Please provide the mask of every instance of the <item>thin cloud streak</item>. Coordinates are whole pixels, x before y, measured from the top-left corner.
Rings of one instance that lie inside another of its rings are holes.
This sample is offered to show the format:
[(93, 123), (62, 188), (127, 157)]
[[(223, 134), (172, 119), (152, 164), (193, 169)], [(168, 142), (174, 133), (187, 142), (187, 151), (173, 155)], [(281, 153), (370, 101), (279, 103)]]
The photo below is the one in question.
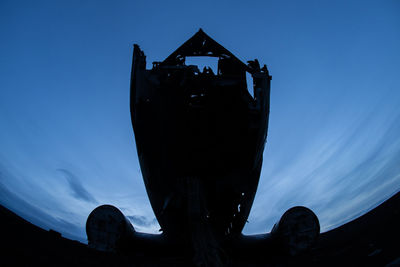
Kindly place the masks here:
[(69, 171), (65, 169), (58, 169), (56, 170), (62, 173), (63, 173), (72, 191), (74, 197), (75, 197), (82, 200), (96, 204), (99, 202), (84, 188), (84, 187), (81, 183), (78, 177), (77, 177), (72, 173)]

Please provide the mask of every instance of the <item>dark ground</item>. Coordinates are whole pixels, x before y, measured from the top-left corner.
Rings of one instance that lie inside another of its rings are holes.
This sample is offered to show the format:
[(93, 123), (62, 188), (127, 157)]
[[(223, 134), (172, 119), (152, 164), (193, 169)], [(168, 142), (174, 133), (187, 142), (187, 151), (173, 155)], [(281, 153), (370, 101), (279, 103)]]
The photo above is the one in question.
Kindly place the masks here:
[[(272, 259), (268, 253), (258, 253), (260, 256), (246, 255), (230, 259), (230, 266), (400, 266), (400, 192), (370, 212), (338, 228), (322, 234), (315, 248), (306, 255), (295, 258), (276, 257)], [(46, 231), (31, 224), (0, 205), (0, 249), (1, 261), (0, 266), (190, 266), (190, 259), (183, 257), (158, 256), (157, 250), (146, 254), (135, 252), (128, 256), (100, 252), (90, 249), (84, 244), (64, 238), (59, 233), (52, 231)]]

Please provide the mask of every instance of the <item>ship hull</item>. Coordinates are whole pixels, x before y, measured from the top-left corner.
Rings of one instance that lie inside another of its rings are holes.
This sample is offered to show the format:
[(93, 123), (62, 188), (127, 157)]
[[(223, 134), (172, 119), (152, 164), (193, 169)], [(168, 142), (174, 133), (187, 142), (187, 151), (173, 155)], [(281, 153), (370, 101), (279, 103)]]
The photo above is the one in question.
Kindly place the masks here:
[[(225, 239), (233, 235), (241, 233), (250, 211), (258, 185), (268, 127), (270, 87), (271, 77), (267, 71), (248, 67), (228, 53), (219, 55), (219, 71), (215, 75), (209, 68), (200, 73), (194, 66), (187, 66), (176, 60), (179, 49), (163, 62), (155, 64), (151, 70), (146, 70), (145, 54), (135, 45), (133, 58), (131, 88), (131, 114), (138, 155), (145, 185), (154, 212), (165, 236), (178, 242), (190, 241), (195, 234), (209, 235), (217, 239)], [(251, 72), (254, 82), (254, 98), (249, 93), (246, 86), (245, 71)], [(200, 37), (204, 39), (210, 38), (202, 33)]]

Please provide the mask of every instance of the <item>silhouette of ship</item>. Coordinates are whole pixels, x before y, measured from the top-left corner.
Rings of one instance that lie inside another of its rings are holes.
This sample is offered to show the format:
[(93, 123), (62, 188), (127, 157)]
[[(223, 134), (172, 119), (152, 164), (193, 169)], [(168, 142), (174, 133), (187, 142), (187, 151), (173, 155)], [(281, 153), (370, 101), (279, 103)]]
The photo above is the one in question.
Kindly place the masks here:
[[(256, 191), (259, 179), (268, 126), (270, 89), (270, 77), (266, 66), (262, 69), (246, 65), (200, 30), (192, 37), (162, 62), (155, 62), (151, 70), (145, 70), (146, 63), (144, 54), (136, 44), (134, 48), (131, 89), (131, 114), (140, 164), (147, 192), (158, 221), (162, 228), (164, 234), (174, 239), (187, 237), (181, 233), (192, 232), (200, 220), (219, 237), (240, 233), (247, 219)], [(194, 65), (184, 65), (187, 56), (205, 56), (218, 57), (218, 73), (214, 74), (210, 68), (205, 67), (202, 72)], [(254, 81), (254, 99), (248, 91), (246, 83), (246, 70), (252, 74)]]
[[(269, 235), (246, 237), (241, 234), (248, 217), (258, 186), (268, 128), (270, 101), (270, 77), (266, 64), (261, 68), (257, 59), (245, 64), (201, 30), (188, 40), (162, 62), (154, 62), (151, 69), (146, 69), (146, 57), (138, 45), (134, 45), (131, 81), (131, 115), (140, 165), (148, 196), (162, 232), (160, 236), (136, 233), (129, 222), (118, 209), (108, 205), (99, 207), (92, 212), (87, 221), (87, 232), (90, 246), (104, 250), (118, 250), (138, 244), (166, 244), (173, 247), (188, 248), (196, 264), (207, 265), (212, 262), (217, 265), (222, 262), (225, 252), (244, 245), (270, 244), (279, 247), (282, 242), (287, 252), (293, 254), (308, 249), (315, 241), (319, 233), (319, 222), (314, 213), (305, 207), (295, 207), (286, 212)], [(207, 66), (201, 71), (198, 66), (185, 64), (187, 57), (213, 57), (218, 59), (217, 73)], [(253, 88), (247, 88), (246, 73), (252, 76)]]

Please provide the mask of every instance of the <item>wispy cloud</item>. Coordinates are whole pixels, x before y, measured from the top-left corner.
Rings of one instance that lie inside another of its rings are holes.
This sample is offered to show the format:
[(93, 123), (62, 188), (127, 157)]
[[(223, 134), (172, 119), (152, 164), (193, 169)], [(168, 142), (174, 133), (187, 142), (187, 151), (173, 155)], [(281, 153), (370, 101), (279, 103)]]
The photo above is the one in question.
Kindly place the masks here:
[(69, 171), (65, 169), (57, 169), (57, 171), (62, 172), (65, 177), (72, 191), (74, 197), (75, 197), (82, 200), (96, 204), (98, 202), (84, 187), (81, 183), (78, 177), (77, 177), (72, 173)]
[(157, 224), (157, 220), (155, 218), (151, 219), (148, 218), (144, 216), (140, 216), (132, 215), (126, 217), (135, 225), (143, 227), (150, 227), (156, 224)]
[(138, 215), (128, 215), (130, 216), (126, 216), (131, 222), (135, 228), (136, 231), (155, 234), (160, 232), (159, 231), (160, 227), (157, 220), (153, 217), (151, 218), (146, 216)]

